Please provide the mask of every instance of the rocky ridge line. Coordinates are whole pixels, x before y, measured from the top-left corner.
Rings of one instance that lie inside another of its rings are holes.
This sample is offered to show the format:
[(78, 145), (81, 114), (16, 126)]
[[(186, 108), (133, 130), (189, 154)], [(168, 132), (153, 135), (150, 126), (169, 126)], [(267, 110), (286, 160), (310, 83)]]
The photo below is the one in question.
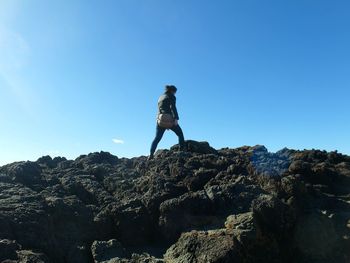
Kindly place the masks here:
[(350, 157), (339, 153), (314, 150), (299, 151), (284, 149), (276, 153), (270, 153), (262, 146), (214, 149), (205, 142), (187, 141), (188, 152), (179, 152), (176, 145), (169, 150), (159, 150), (154, 160), (148, 162), (144, 156), (130, 159), (117, 157), (105, 152), (83, 155), (74, 160), (45, 156), (34, 162), (17, 162), (0, 167), (0, 262), (94, 262), (98, 263), (127, 262), (170, 262), (174, 263), (203, 262), (350, 262)]

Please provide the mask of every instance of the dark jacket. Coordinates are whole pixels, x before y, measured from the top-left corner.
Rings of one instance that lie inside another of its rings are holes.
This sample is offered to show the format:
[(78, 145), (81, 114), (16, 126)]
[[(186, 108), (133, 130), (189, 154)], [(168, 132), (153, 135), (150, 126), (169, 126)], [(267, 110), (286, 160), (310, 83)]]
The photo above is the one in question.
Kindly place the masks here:
[(170, 114), (175, 118), (173, 119), (179, 120), (178, 111), (177, 113), (176, 104), (176, 98), (173, 94), (169, 93), (165, 93), (159, 97), (158, 104), (158, 114), (163, 114), (165, 113)]

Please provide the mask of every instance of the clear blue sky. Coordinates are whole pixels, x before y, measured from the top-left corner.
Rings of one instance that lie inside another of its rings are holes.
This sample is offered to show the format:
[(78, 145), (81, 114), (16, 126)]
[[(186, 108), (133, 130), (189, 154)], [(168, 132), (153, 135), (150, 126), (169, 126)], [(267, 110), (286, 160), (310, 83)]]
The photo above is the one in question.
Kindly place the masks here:
[[(103, 150), (127, 157), (147, 154), (155, 132), (155, 117), (158, 96), (162, 93), (164, 84), (175, 84), (178, 88), (177, 101), (181, 125), (187, 139), (206, 140), (216, 148), (263, 144), (273, 152), (285, 147), (300, 149), (313, 148), (336, 150), (350, 154), (350, 28), (350, 1), (298, 0), (289, 1), (273, 0), (209, 0), (49, 0), (0, 0), (0, 164), (20, 160), (34, 160), (44, 154), (59, 155), (74, 158), (81, 154)], [(177, 137), (169, 131), (159, 146), (165, 148), (177, 142)], [(113, 139), (121, 140), (125, 143), (113, 143)]]

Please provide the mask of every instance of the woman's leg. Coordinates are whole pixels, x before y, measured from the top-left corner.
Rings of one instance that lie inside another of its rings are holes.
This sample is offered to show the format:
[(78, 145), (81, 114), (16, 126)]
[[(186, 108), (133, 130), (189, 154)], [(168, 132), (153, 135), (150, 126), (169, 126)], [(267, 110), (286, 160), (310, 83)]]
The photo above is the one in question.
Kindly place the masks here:
[(180, 126), (178, 125), (177, 125), (170, 129), (178, 136), (180, 148), (182, 150), (184, 150), (185, 146), (185, 144), (183, 132)]
[(161, 127), (158, 125), (157, 124), (156, 131), (156, 135), (152, 143), (150, 151), (150, 156), (154, 156), (153, 155), (156, 149), (158, 144), (162, 138), (163, 135), (165, 131), (165, 129)]

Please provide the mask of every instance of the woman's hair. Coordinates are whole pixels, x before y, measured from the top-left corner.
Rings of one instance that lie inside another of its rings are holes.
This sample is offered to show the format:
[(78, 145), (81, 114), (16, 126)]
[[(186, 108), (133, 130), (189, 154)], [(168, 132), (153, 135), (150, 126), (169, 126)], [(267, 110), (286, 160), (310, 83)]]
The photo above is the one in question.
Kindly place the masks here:
[(172, 85), (166, 85), (165, 88), (166, 93), (167, 92), (171, 91), (175, 91), (176, 93), (177, 89), (176, 86)]

